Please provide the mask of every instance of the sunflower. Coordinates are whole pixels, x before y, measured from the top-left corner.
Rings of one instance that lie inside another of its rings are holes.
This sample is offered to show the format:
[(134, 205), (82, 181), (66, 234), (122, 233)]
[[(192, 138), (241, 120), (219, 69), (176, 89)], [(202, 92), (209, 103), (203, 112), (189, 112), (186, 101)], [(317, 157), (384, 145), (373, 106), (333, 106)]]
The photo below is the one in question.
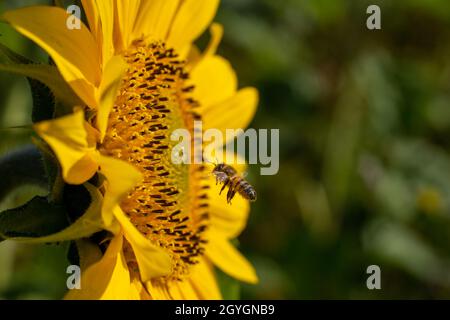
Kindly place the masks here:
[[(95, 180), (99, 201), (97, 219), (110, 236), (102, 240), (107, 246), (106, 251), (97, 259), (90, 245), (83, 245), (81, 290), (71, 290), (66, 297), (72, 299), (219, 299), (221, 295), (214, 274), (214, 265), (241, 282), (256, 283), (257, 277), (253, 268), (230, 242), (239, 235), (245, 226), (250, 206), (244, 199), (235, 198), (232, 206), (226, 204), (205, 164), (173, 164), (170, 157), (176, 143), (169, 136), (174, 129), (185, 128), (194, 136), (194, 121), (201, 120), (205, 129), (242, 129), (248, 126), (256, 110), (258, 95), (254, 88), (237, 89), (236, 73), (225, 59), (215, 54), (223, 33), (222, 25), (212, 23), (220, 0), (82, 0), (88, 26), (81, 24), (81, 29), (70, 30), (65, 26), (69, 15), (62, 8), (42, 6), (30, 7), (4, 13), (2, 18), (22, 34), (35, 42), (49, 54), (64, 79), (81, 101), (68, 115), (35, 124), (35, 131), (50, 146), (60, 163), (64, 180), (69, 184), (84, 184), (88, 186)], [(210, 43), (202, 53), (193, 42), (209, 27), (211, 31)]]

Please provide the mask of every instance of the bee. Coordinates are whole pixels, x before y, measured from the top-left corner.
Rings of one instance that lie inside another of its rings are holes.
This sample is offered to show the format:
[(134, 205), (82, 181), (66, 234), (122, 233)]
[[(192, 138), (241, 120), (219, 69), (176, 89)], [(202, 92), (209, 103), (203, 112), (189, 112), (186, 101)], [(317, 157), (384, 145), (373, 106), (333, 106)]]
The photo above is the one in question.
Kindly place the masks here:
[(223, 192), (226, 187), (228, 187), (227, 197), (227, 201), (230, 205), (237, 191), (244, 199), (254, 202), (257, 198), (257, 194), (253, 186), (246, 181), (243, 176), (239, 175), (235, 169), (231, 166), (222, 163), (215, 166), (212, 172), (216, 179), (216, 183), (222, 183), (223, 185), (220, 191), (219, 195)]

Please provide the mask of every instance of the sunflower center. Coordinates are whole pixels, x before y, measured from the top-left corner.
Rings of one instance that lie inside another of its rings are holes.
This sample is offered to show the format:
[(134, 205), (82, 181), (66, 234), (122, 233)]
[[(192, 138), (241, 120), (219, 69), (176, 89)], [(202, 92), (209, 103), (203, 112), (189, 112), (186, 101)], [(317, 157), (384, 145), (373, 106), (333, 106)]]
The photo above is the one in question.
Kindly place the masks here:
[(193, 137), (192, 127), (194, 119), (199, 119), (194, 110), (198, 103), (189, 96), (194, 88), (186, 85), (188, 77), (184, 61), (180, 61), (173, 49), (167, 49), (163, 43), (155, 43), (148, 45), (138, 42), (124, 56), (128, 63), (129, 67), (109, 118), (108, 129), (101, 150), (104, 154), (129, 162), (143, 173), (144, 181), (133, 190), (121, 204), (122, 209), (141, 233), (154, 243), (165, 249), (172, 258), (172, 270), (168, 278), (181, 280), (189, 271), (190, 266), (197, 263), (204, 250), (204, 234), (208, 221), (206, 189), (204, 167), (200, 165), (174, 165), (171, 160), (172, 149), (177, 143), (170, 140), (170, 135), (173, 130), (183, 128), (190, 130)]

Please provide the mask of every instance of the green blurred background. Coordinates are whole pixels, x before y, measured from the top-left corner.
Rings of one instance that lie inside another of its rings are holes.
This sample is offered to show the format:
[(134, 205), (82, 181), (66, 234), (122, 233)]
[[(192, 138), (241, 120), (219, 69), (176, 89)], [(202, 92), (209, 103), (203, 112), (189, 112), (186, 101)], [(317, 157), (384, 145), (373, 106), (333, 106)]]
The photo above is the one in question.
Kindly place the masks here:
[[(255, 265), (261, 280), (258, 286), (237, 285), (221, 275), (226, 296), (254, 299), (377, 299), (450, 298), (450, 4), (448, 0), (373, 1), (333, 0), (223, 0), (216, 20), (225, 25), (225, 37), (219, 52), (231, 61), (239, 76), (241, 86), (254, 85), (260, 90), (261, 102), (252, 128), (280, 128), (280, 170), (277, 176), (260, 176), (258, 166), (250, 168), (249, 180), (257, 187), (259, 199), (253, 206), (248, 228), (240, 238), (240, 248)], [(66, 245), (33, 246), (4, 242), (0, 244), (0, 298), (60, 298), (65, 291)], [(31, 100), (26, 79), (2, 73), (0, 77), (0, 128), (30, 124)], [(0, 25), (0, 41), (28, 57), (46, 62), (45, 53), (4, 25)], [(1, 129), (0, 152), (4, 153), (30, 141), (31, 131), (26, 129), (5, 130)], [(16, 206), (43, 190), (27, 187), (13, 193), (1, 204), (0, 210)], [(366, 28), (366, 8), (371, 4), (380, 5), (382, 13), (382, 30), (371, 31)], [(366, 268), (374, 264), (381, 267), (381, 290), (368, 290)], [(47, 4), (45, 0), (1, 1), (0, 11), (32, 4)]]

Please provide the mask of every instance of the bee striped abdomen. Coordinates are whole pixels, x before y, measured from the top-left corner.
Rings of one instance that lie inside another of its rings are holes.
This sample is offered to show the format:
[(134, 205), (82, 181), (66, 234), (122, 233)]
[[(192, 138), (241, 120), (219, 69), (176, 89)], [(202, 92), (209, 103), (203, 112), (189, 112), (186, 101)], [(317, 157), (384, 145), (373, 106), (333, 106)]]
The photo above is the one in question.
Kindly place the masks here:
[(228, 187), (227, 198), (227, 202), (231, 204), (231, 201), (234, 197), (237, 191), (244, 199), (251, 201), (256, 201), (257, 196), (254, 188), (244, 178), (240, 176), (234, 168), (228, 165), (224, 164), (219, 164), (214, 168), (213, 173), (216, 177), (216, 182), (224, 183), (221, 189), (219, 194), (221, 194), (224, 189)]
[(248, 200), (253, 201), (255, 201), (257, 197), (256, 194), (256, 192), (252, 185), (242, 178), (241, 177), (237, 177), (239, 178), (237, 187), (236, 188), (237, 192), (243, 197)]

